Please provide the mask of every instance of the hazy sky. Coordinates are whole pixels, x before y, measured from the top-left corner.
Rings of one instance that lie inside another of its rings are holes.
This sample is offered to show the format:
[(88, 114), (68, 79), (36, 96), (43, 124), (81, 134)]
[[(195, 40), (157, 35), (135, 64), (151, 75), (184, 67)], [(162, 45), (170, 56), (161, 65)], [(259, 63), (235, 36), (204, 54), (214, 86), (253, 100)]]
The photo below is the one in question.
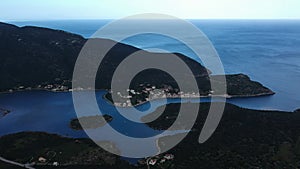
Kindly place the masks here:
[(223, 18), (236, 19), (300, 19), (300, 0), (0, 0), (0, 20), (42, 20), (49, 19), (53, 20), (64, 19), (116, 19), (135, 14), (144, 13), (159, 13), (172, 15), (180, 18), (197, 19), (219, 19)]

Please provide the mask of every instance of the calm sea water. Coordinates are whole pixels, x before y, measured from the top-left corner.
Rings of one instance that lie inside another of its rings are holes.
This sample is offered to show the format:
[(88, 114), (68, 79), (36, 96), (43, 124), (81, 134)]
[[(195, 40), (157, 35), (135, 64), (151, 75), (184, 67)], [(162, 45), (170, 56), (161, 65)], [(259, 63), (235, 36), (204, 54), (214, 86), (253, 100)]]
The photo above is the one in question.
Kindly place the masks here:
[[(272, 96), (249, 98), (241, 98), (229, 99), (228, 102), (244, 107), (256, 109), (271, 109), (291, 111), (300, 107), (300, 92), (299, 88), (300, 80), (300, 21), (295, 20), (285, 21), (270, 21), (266, 20), (258, 21), (252, 20), (242, 21), (236, 20), (232, 21), (216, 20), (191, 20), (192, 23), (203, 31), (213, 43), (219, 54), (223, 64), (226, 73), (230, 74), (239, 73), (243, 73), (249, 75), (251, 79), (260, 82), (277, 93)], [(45, 131), (73, 137), (86, 137), (85, 133), (81, 131), (73, 131), (68, 126), (70, 119), (76, 117), (72, 102), (72, 98), (70, 93), (55, 93), (43, 91), (34, 91), (30, 92), (20, 92), (8, 94), (0, 94), (0, 107), (9, 109), (14, 112), (0, 119), (0, 135), (22, 131)], [(91, 36), (95, 31), (110, 21), (106, 20), (94, 21), (40, 21), (12, 22), (20, 26), (29, 25), (46, 27), (63, 30), (79, 34), (87, 38)], [(105, 91), (97, 92), (99, 107), (109, 114), (113, 115), (114, 119), (110, 124), (117, 130), (128, 135), (138, 137), (145, 137), (160, 133), (161, 132), (153, 130), (142, 124), (135, 124), (125, 119), (117, 113), (115, 109), (101, 97)], [(123, 42), (145, 49), (158, 48), (172, 52), (179, 52), (197, 60), (197, 58), (191, 51), (191, 50), (179, 42), (169, 38), (149, 34), (127, 39)], [(150, 104), (144, 104), (138, 108), (147, 110), (145, 113), (153, 111), (157, 107), (163, 104), (160, 100), (156, 100), (151, 104), (155, 105), (148, 109)], [(179, 102), (179, 99), (168, 99), (168, 103)], [(116, 143), (121, 149), (127, 148), (121, 142)], [(198, 99), (186, 99), (185, 102), (190, 101), (198, 102)], [(154, 151), (155, 147), (153, 142), (152, 147)]]

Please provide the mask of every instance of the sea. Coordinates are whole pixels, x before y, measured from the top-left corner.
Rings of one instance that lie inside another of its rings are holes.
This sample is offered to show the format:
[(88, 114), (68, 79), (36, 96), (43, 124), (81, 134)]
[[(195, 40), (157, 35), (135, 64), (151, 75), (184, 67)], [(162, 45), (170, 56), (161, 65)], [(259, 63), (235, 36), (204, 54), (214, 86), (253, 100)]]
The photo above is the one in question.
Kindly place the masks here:
[[(246, 108), (265, 110), (270, 110), (293, 111), (300, 107), (300, 20), (187, 20), (202, 31), (208, 38), (214, 46), (219, 55), (226, 74), (233, 74), (242, 73), (247, 75), (253, 80), (261, 83), (275, 92), (276, 94), (268, 96), (245, 98), (237, 98), (227, 99), (227, 102)], [(76, 117), (76, 115), (73, 105), (71, 93), (56, 93), (45, 91), (28, 91), (24, 92), (20, 92), (0, 94), (0, 107), (13, 111), (6, 116), (0, 118), (0, 136), (21, 131), (43, 131), (71, 137), (87, 137), (83, 131), (75, 131), (69, 128), (69, 120)], [(96, 31), (112, 21), (113, 20), (62, 20), (58, 21), (18, 21), (10, 23), (20, 26), (36, 26), (62, 30), (80, 35), (86, 38), (91, 37)], [(148, 34), (126, 39), (122, 42), (145, 50), (160, 49), (171, 52), (179, 52), (201, 63), (196, 55), (188, 48), (178, 41), (165, 37)], [(154, 130), (143, 124), (134, 123), (118, 114), (115, 108), (102, 97), (107, 91), (100, 91), (96, 93), (99, 107), (115, 118), (110, 125), (119, 131), (133, 137), (146, 137), (161, 133), (161, 131)], [(145, 115), (166, 103), (158, 100), (154, 100), (151, 104), (147, 103), (139, 106), (139, 109), (145, 110)], [(199, 102), (199, 99), (168, 99), (167, 103), (188, 102)], [(120, 140), (117, 144), (121, 150), (127, 148)], [(155, 143), (153, 142), (152, 148), (155, 149)], [(129, 107), (127, 111), (131, 111)]]

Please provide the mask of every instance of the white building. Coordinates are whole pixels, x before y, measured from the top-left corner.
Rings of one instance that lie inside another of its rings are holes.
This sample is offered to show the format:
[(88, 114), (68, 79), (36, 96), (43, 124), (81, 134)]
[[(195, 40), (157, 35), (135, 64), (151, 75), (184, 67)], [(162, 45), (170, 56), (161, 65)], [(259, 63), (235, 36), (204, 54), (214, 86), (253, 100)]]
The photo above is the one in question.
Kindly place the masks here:
[(39, 157), (38, 160), (39, 162), (44, 163), (47, 161), (44, 157)]
[(155, 165), (157, 161), (156, 159), (151, 159), (149, 162), (150, 165)]
[(164, 157), (165, 159), (170, 160), (174, 159), (174, 155), (172, 154), (166, 154)]

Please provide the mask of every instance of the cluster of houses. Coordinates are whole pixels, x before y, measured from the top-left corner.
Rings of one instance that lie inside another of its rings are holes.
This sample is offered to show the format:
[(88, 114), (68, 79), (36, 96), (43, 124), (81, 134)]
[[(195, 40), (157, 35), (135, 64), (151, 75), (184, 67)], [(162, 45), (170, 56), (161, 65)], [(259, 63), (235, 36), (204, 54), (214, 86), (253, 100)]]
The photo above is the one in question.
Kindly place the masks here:
[(56, 85), (48, 85), (44, 87), (44, 89), (49, 90), (56, 92), (65, 92), (70, 91), (68, 92), (78, 91), (89, 90), (93, 90), (91, 89), (93, 88), (89, 87), (85, 89), (81, 87), (75, 88), (68, 88), (67, 86), (55, 84)]
[[(49, 84), (44, 86), (40, 85), (37, 86), (33, 89), (41, 89), (50, 90), (55, 92), (58, 91), (56, 92), (63, 91), (72, 91), (72, 89), (69, 89), (69, 87), (63, 85), (55, 84)], [(8, 92), (20, 91), (27, 90), (32, 90), (32, 87), (19, 86), (19, 87), (13, 89), (9, 89)]]
[[(136, 91), (132, 89), (127, 89), (127, 93), (129, 94), (121, 94), (121, 92), (117, 92), (117, 96), (121, 98), (120, 100), (123, 100), (120, 102), (114, 102), (115, 105), (121, 107), (131, 107), (132, 105), (130, 99), (139, 95), (143, 94), (144, 96), (148, 96), (148, 97), (144, 99), (147, 101), (156, 99), (167, 98), (196, 98), (201, 97), (201, 94), (198, 92), (189, 92), (179, 91), (179, 89), (174, 89), (170, 86), (165, 86), (165, 87), (161, 89), (157, 89), (157, 87), (155, 86), (147, 85), (149, 86), (141, 86), (142, 85), (141, 83), (140, 87), (142, 87), (142, 90), (138, 91)], [(137, 104), (142, 104), (140, 103), (146, 102), (141, 100), (136, 100)], [(214, 93), (214, 91), (210, 91), (208, 95), (208, 96), (212, 96)]]
[[(38, 160), (39, 163), (46, 164), (47, 163), (47, 159), (43, 157), (39, 157)], [(55, 162), (52, 163), (52, 166), (59, 166), (59, 163), (55, 161)], [(50, 163), (50, 165), (51, 165), (51, 164)]]
[[(59, 91), (69, 91), (69, 88), (67, 86), (55, 84), (56, 85), (48, 84), (50, 85), (46, 85), (44, 88), (44, 89), (54, 91), (54, 92)], [(38, 89), (39, 87), (42, 88), (39, 84)]]
[(148, 166), (154, 166), (158, 164), (162, 164), (166, 162), (174, 159), (174, 155), (172, 154), (167, 154), (163, 155), (161, 158), (161, 156), (157, 156), (143, 160), (139, 161), (139, 163), (143, 165), (146, 164)]

